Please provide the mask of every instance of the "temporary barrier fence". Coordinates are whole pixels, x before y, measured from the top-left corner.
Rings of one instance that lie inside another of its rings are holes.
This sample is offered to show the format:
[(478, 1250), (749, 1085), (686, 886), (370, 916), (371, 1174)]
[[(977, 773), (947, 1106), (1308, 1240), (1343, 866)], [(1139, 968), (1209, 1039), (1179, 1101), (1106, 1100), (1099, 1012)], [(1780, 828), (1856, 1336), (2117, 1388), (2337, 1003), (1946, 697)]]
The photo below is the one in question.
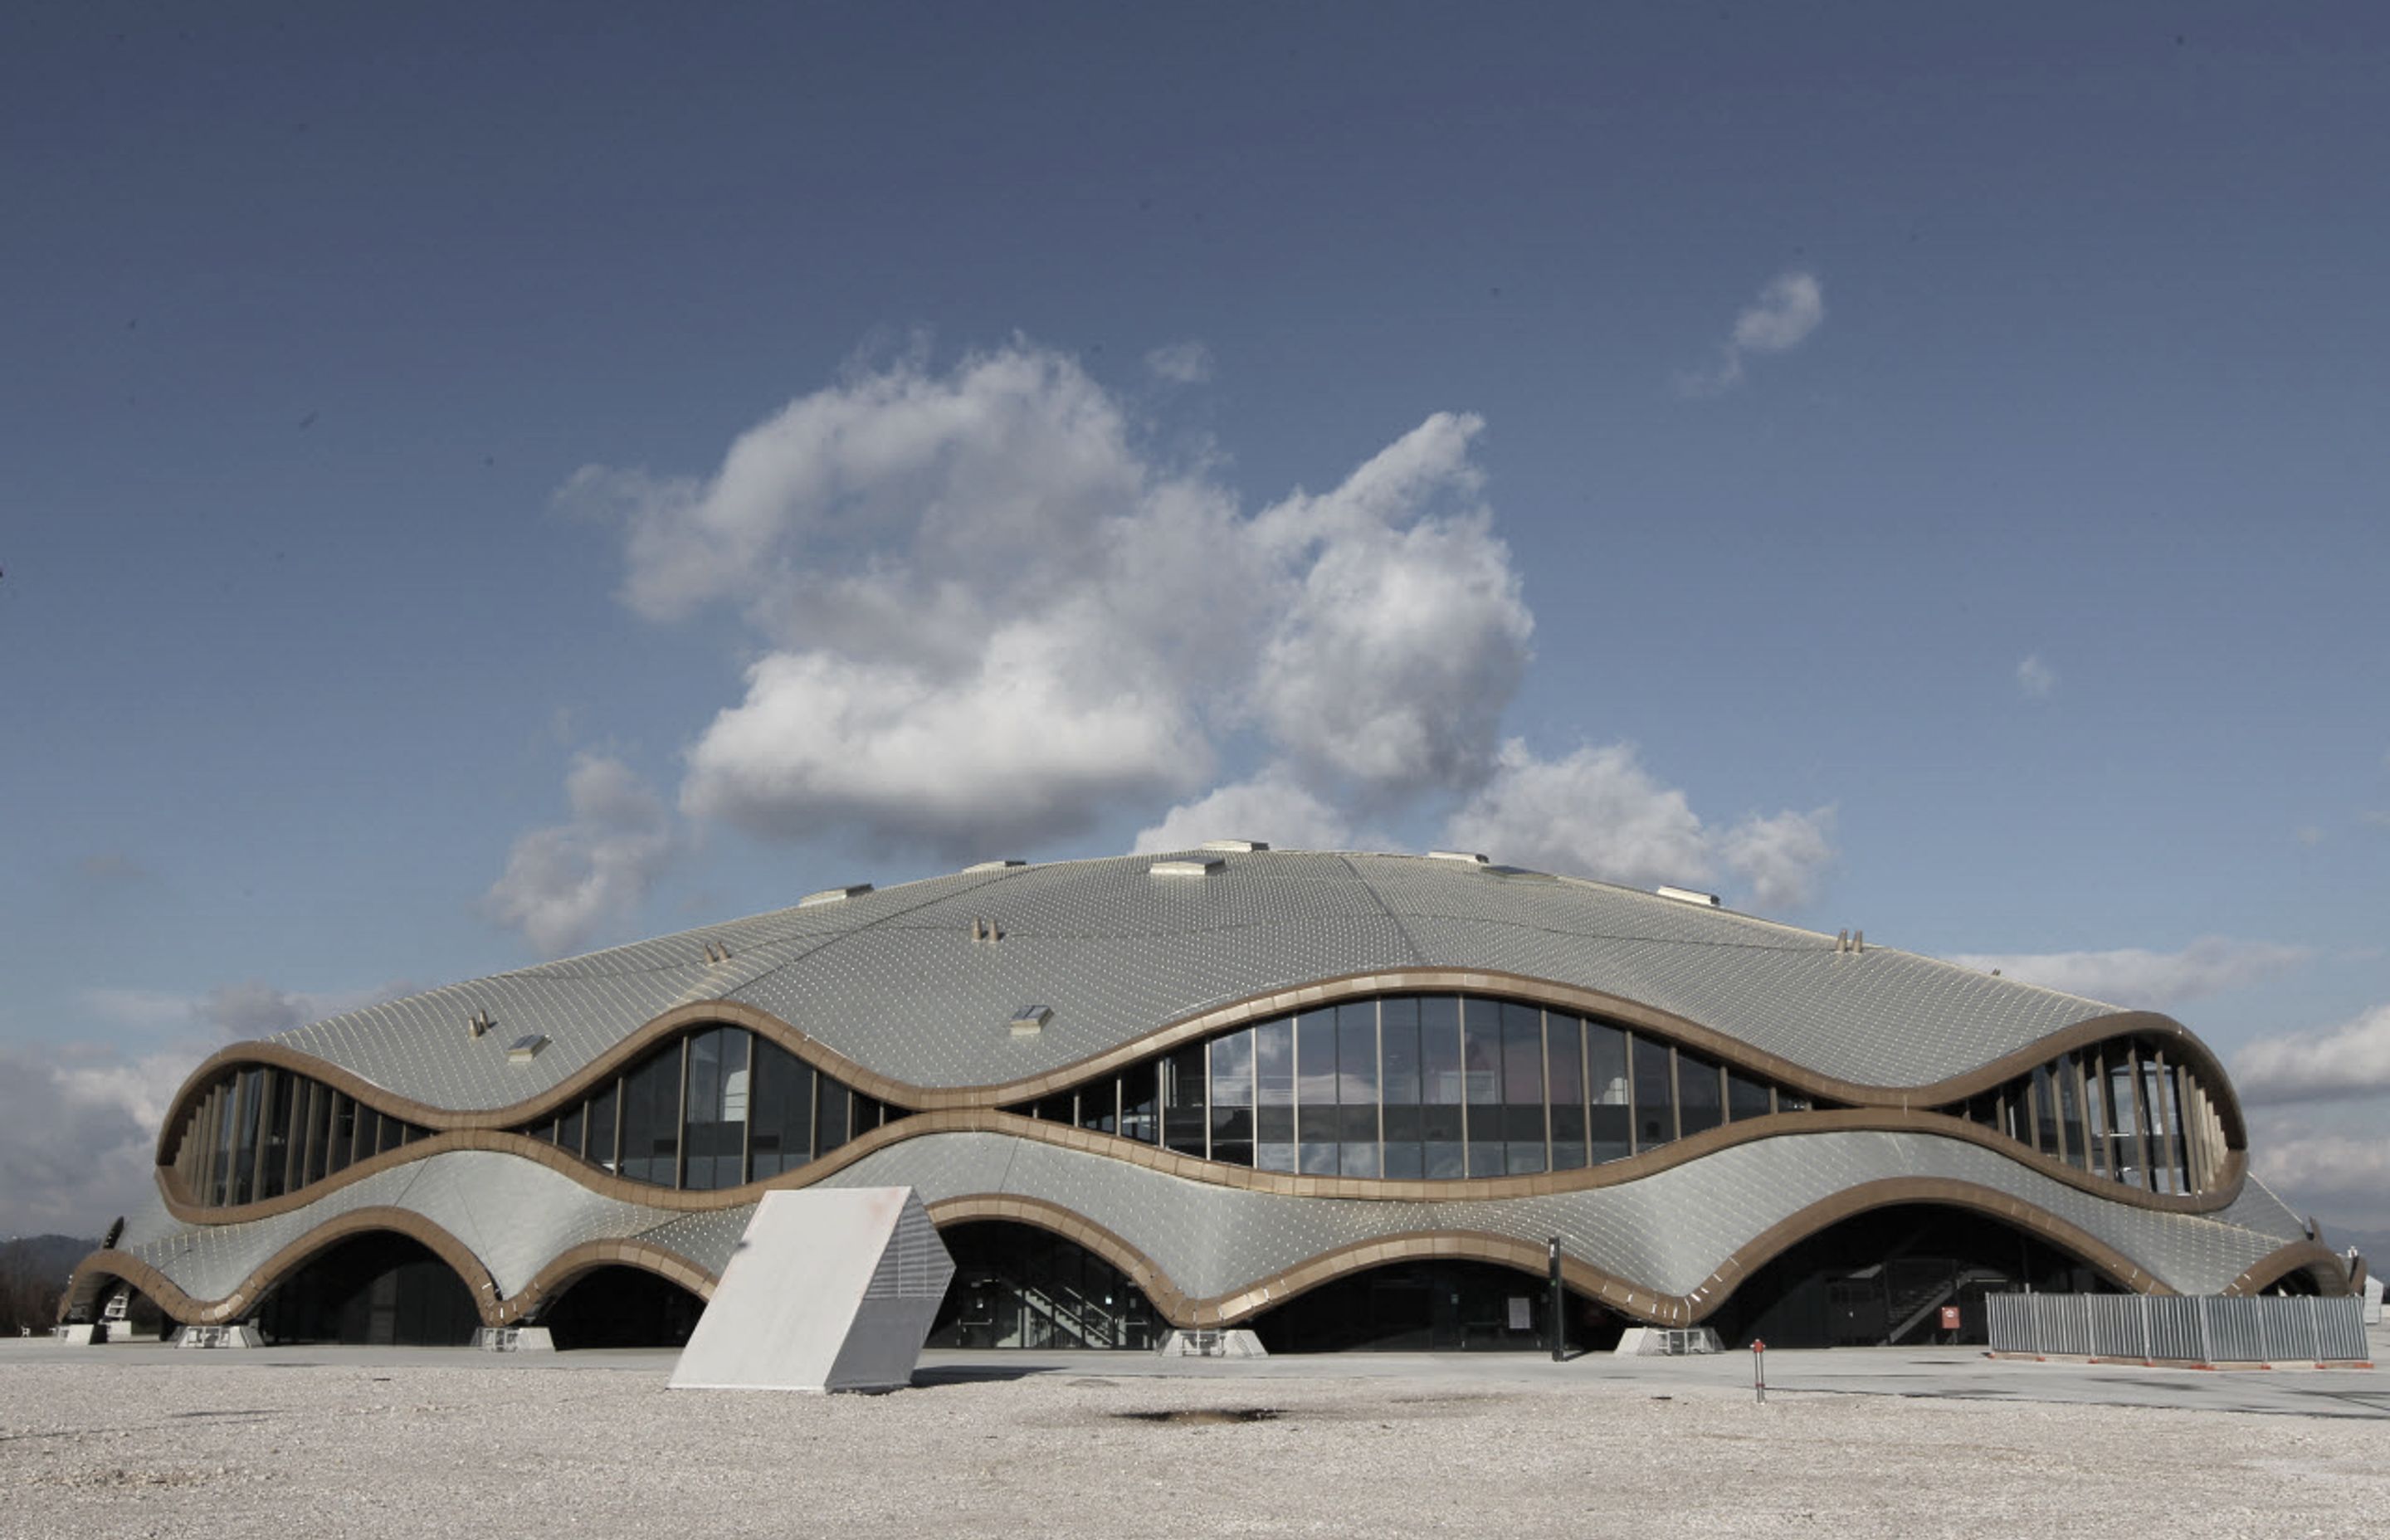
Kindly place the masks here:
[(2007, 1293), (1985, 1295), (1990, 1348), (1996, 1352), (2206, 1364), (2293, 1362), (2357, 1363), (2369, 1358), (2361, 1300), (2357, 1298), (2127, 1295)]

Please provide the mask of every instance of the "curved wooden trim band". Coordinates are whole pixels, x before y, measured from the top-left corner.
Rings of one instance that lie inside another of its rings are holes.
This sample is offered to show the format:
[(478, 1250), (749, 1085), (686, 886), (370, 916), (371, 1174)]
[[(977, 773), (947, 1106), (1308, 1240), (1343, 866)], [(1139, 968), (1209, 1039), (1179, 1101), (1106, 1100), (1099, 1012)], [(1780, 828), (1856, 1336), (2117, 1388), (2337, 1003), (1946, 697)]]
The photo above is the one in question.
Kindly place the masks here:
[(2254, 1263), (2220, 1291), (2226, 1295), (2255, 1295), (2296, 1271), (2307, 1270), (2326, 1293), (2340, 1294), (2350, 1291), (2350, 1280), (2344, 1259), (2326, 1246), (2316, 1240), (2304, 1239), (2282, 1246)]
[(589, 1274), (604, 1267), (618, 1265), (644, 1270), (688, 1290), (701, 1301), (710, 1301), (718, 1277), (678, 1253), (635, 1238), (582, 1243), (552, 1258), (525, 1286), (501, 1303), (498, 1324), (512, 1324), (529, 1319), (554, 1303)]

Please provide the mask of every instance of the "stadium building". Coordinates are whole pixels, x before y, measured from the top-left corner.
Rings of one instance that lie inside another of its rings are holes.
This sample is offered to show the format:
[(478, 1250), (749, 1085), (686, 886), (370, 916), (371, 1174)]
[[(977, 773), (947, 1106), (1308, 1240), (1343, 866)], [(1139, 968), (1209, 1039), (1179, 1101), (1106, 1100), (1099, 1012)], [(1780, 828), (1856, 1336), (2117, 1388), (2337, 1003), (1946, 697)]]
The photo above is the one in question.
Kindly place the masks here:
[(1927, 1341), (1953, 1304), (1977, 1332), (1985, 1291), (2346, 1292), (2343, 1263), (2249, 1173), (2244, 1118), (2217, 1057), (2181, 1024), (1883, 947), (1722, 910), (1706, 894), (1629, 890), (1456, 856), (1305, 853), (1227, 841), (1183, 853), (1033, 865), (1001, 861), (886, 890), (837, 888), (775, 913), (435, 990), (220, 1051), (183, 1085), (160, 1134), (155, 1196), (79, 1268), (69, 1306), (88, 1315), (121, 1297), (186, 1324), (251, 1322), (267, 1341), (467, 1341), (479, 1326), (546, 1325), (560, 1346), (682, 1341), (765, 1189), (818, 1185), (915, 1187), (959, 1264), (932, 1343), (1142, 1348), (1172, 1328), (1251, 1327), (1272, 1350), (1536, 1346), (1548, 1328), (1547, 1243), (1558, 1239), (1572, 1341), (1599, 1347), (1628, 1325), (1692, 1326), (1781, 1344)]

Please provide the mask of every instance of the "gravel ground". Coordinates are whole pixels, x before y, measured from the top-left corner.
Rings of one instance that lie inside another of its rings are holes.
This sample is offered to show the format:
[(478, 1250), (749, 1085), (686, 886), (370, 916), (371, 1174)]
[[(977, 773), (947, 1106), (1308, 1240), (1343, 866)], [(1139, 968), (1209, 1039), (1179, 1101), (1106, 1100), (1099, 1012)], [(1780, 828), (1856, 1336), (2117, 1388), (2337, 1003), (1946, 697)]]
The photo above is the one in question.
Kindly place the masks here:
[[(2380, 1534), (2390, 1507), (2390, 1421), (1775, 1392), (1767, 1405), (1720, 1384), (1573, 1380), (1565, 1389), (1456, 1383), (1449, 1378), (1150, 1379), (1068, 1372), (944, 1383), (881, 1397), (668, 1392), (662, 1369), (233, 1364), (212, 1355), (202, 1365), (0, 1362), (0, 1534), (10, 1536), (649, 1535), (1190, 1534), (2017, 1535), (2198, 1532), (2202, 1536)], [(1128, 1415), (1255, 1409), (1274, 1418), (1147, 1420)]]

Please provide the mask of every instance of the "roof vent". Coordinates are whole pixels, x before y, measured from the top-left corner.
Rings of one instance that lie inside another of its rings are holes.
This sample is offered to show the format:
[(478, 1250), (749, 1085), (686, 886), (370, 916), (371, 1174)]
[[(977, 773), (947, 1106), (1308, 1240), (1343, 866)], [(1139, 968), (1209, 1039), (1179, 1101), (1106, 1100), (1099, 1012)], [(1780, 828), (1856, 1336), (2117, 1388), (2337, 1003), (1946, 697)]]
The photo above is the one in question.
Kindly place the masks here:
[(1720, 896), (1710, 892), (1664, 885), (1654, 891), (1661, 897), (1706, 907), (1716, 908), (1721, 906)]
[(1050, 1007), (1043, 1005), (1032, 1005), (1015, 1013), (1009, 1024), (1010, 1035), (1022, 1036), (1038, 1034), (1054, 1015)]
[(486, 1033), (495, 1024), (485, 1008), (477, 1008), (468, 1020), (467, 1026), (469, 1038), (478, 1039)]
[(975, 943), (995, 943), (1002, 940), (1004, 933), (995, 920), (975, 917), (971, 923), (971, 940)]
[[(1839, 931), (1835, 939), (1835, 949), (1838, 954), (1863, 954), (1866, 949), (1863, 930)], [(1994, 969), (1996, 976), (1998, 970)]]
[(1199, 848), (1207, 852), (1252, 853), (1269, 851), (1271, 847), (1266, 841), (1238, 839), (1205, 840)]
[(1430, 850), (1429, 858), (1481, 866), (1489, 865), (1488, 857), (1484, 853), (1445, 850)]
[(726, 944), (707, 939), (703, 943), (705, 959), (710, 964), (725, 963), (731, 959), (732, 953)]
[(530, 1063), (549, 1041), (546, 1035), (538, 1033), (529, 1033), (516, 1039), (508, 1047), (508, 1057), (511, 1063)]
[(967, 874), (991, 872), (1023, 867), (1028, 864), (1025, 860), (1010, 858), (980, 861), (962, 869)]
[(842, 902), (871, 892), (874, 889), (868, 882), (824, 890), (806, 895), (799, 901), (799, 908), (826, 904)]
[(1225, 861), (1215, 854), (1156, 861), (1149, 869), (1150, 874), (1159, 877), (1204, 877), (1223, 869)]

